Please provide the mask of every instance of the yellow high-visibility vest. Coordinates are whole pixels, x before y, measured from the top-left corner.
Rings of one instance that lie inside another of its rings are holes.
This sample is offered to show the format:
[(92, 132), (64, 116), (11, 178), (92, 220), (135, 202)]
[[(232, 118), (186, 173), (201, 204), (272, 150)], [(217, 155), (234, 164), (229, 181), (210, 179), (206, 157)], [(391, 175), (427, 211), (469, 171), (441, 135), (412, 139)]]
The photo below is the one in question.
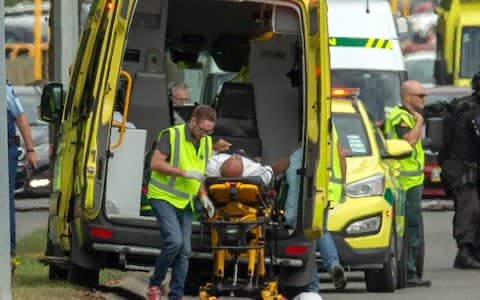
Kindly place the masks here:
[[(423, 147), (420, 140), (413, 146), (412, 156), (399, 160), (400, 166), (399, 170), (401, 175), (399, 179), (402, 186), (405, 190), (423, 183), (424, 177), (424, 173), (423, 173), (425, 161)], [(414, 128), (416, 121), (410, 113), (404, 109), (397, 106), (393, 108), (385, 122), (385, 133), (388, 139), (402, 139), (398, 135), (395, 129), (396, 126), (403, 123), (410, 128)]]
[[(210, 136), (205, 136), (200, 139), (198, 152), (191, 140), (187, 140), (185, 134), (185, 128), (186, 124), (181, 124), (165, 129), (169, 131), (171, 150), (169, 161), (171, 165), (182, 170), (197, 171), (204, 175), (207, 163), (210, 158), (212, 150), (212, 140)], [(199, 190), (201, 183), (196, 180), (177, 176), (171, 176), (152, 171), (151, 177), (148, 186), (148, 190), (147, 199), (159, 199), (166, 200), (175, 207), (183, 209), (190, 203), (192, 210), (194, 210), (193, 201)], [(159, 136), (163, 134), (163, 130)]]

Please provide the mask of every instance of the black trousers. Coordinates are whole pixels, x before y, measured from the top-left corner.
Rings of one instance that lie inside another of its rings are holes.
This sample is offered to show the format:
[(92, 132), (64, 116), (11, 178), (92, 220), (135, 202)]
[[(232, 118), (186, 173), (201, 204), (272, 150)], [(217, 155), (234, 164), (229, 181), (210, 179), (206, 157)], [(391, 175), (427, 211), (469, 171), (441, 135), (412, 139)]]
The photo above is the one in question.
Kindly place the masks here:
[(478, 191), (478, 185), (473, 183), (466, 183), (454, 189), (455, 205), (455, 213), (453, 221), (453, 234), (458, 247), (461, 245), (470, 245), (474, 247), (475, 251), (480, 251), (480, 200)]

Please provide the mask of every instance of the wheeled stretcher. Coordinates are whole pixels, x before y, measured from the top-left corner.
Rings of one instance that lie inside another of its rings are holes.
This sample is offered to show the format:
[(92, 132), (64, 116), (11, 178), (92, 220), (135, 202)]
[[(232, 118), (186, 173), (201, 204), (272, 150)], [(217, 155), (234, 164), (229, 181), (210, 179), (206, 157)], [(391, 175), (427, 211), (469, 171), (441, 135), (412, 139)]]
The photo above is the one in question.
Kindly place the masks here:
[(247, 297), (257, 299), (285, 299), (278, 292), (277, 283), (267, 273), (265, 262), (265, 249), (267, 242), (265, 238), (266, 227), (270, 225), (273, 208), (273, 202), (267, 198), (261, 178), (257, 177), (244, 177), (240, 178), (209, 178), (206, 182), (206, 186), (209, 196), (216, 208), (215, 216), (202, 218), (202, 225), (205, 232), (209, 231), (210, 235), (205, 234), (202, 236), (209, 237), (214, 258), (212, 282), (200, 287), (200, 300), (213, 299), (222, 295)]

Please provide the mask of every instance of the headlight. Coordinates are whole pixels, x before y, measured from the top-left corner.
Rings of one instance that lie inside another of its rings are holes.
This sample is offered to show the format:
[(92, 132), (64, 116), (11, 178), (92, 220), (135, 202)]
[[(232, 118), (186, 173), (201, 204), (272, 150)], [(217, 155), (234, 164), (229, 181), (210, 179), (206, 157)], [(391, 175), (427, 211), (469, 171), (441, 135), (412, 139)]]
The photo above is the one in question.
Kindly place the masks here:
[(377, 174), (372, 176), (346, 185), (346, 194), (351, 197), (356, 198), (360, 197), (379, 196), (383, 195), (384, 191), (384, 176), (380, 174)]
[(373, 233), (378, 231), (380, 227), (381, 221), (381, 216), (377, 216), (373, 217), (370, 217), (362, 220), (356, 221), (348, 226), (345, 232), (349, 235), (356, 235), (369, 233)]

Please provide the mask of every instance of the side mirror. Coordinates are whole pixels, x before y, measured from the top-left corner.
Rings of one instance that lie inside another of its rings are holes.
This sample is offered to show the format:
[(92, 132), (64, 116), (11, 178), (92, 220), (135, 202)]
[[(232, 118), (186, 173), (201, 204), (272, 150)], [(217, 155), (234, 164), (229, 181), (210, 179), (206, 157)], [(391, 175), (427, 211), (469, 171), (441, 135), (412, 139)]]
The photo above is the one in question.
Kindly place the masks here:
[(402, 139), (390, 139), (385, 141), (386, 147), (386, 152), (382, 153), (382, 158), (385, 159), (391, 159), (389, 158), (397, 159), (401, 159), (406, 158), (410, 156), (413, 150), (412, 146), (406, 141)]
[(451, 79), (447, 72), (447, 68), (446, 61), (445, 59), (437, 59), (435, 60), (434, 69), (434, 76), (437, 84), (443, 85), (450, 84), (451, 84)]
[(51, 123), (61, 123), (62, 114), (64, 99), (63, 87), (62, 83), (52, 82), (46, 85), (43, 90), (41, 98), (40, 111), (40, 118), (44, 121)]
[(441, 148), (443, 144), (443, 125), (444, 123), (442, 118), (438, 117), (432, 117), (426, 119), (426, 124), (425, 122), (426, 128), (426, 139), (430, 140), (430, 144), (428, 147), (431, 151), (436, 152), (440, 151)]

